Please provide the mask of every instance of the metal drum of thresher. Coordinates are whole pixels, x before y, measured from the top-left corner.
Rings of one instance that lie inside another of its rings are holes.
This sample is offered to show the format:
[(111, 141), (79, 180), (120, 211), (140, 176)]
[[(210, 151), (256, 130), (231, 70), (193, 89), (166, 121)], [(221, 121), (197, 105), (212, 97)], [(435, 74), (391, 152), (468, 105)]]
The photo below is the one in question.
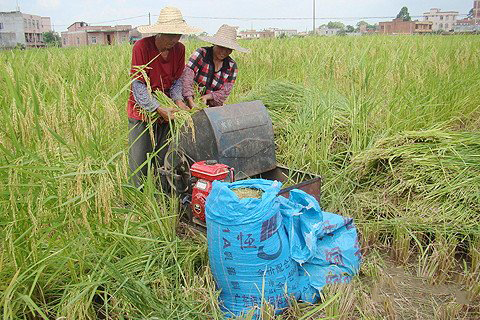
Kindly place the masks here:
[(190, 163), (205, 160), (216, 160), (235, 169), (235, 178), (239, 180), (254, 176), (276, 168), (275, 146), (272, 122), (267, 110), (261, 101), (251, 101), (242, 103), (203, 109), (192, 116), (194, 131), (194, 136), (191, 130), (187, 125), (176, 143), (172, 144), (171, 149), (175, 150), (176, 155), (181, 154), (188, 159)]

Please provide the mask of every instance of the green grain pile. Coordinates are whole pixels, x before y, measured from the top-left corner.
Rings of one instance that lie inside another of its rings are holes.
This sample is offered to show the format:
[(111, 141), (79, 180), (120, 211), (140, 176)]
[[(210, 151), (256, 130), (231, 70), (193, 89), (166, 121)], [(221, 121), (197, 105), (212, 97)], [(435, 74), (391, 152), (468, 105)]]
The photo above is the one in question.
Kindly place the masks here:
[(250, 188), (236, 188), (231, 190), (236, 194), (239, 199), (252, 198), (260, 199), (262, 197), (263, 193), (263, 191), (258, 189)]

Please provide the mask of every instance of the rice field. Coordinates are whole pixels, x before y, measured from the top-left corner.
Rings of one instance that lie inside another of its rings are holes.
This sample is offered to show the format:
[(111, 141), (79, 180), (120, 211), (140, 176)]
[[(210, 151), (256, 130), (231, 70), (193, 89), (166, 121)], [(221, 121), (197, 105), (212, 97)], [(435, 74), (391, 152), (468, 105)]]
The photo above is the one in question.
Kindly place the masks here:
[[(261, 99), (268, 108), (274, 122), (278, 162), (324, 176), (321, 207), (325, 210), (354, 217), (361, 233), (364, 262), (359, 276), (349, 285), (326, 288), (323, 301), (313, 306), (295, 303), (279, 318), (286, 319), (454, 319), (477, 319), (480, 313), (480, 38), (475, 36), (289, 38), (243, 42), (253, 53), (246, 55), (232, 53), (239, 66), (239, 77), (228, 103)], [(208, 269), (206, 238), (181, 224), (178, 217), (178, 200), (160, 193), (151, 174), (142, 193), (129, 185), (126, 104), (128, 94), (131, 45), (107, 47), (93, 47), (0, 52), (0, 218), (0, 312), (4, 319), (190, 319), (221, 318), (213, 279)], [(186, 41), (187, 55), (204, 43)], [(263, 319), (275, 318), (267, 307), (262, 312)]]

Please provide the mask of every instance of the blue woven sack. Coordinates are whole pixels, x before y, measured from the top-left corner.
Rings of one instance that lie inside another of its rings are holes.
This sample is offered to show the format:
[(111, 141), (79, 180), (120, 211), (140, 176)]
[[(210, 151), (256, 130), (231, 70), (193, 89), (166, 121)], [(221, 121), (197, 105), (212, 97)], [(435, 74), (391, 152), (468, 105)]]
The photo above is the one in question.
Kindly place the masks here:
[[(281, 187), (280, 182), (258, 179), (229, 183), (214, 181), (212, 190), (206, 201), (206, 213), (208, 248), (211, 269), (217, 286), (221, 290), (220, 297), (220, 303), (222, 310), (230, 316), (240, 316), (253, 308), (257, 309), (257, 313), (263, 302), (267, 301), (279, 311), (288, 306), (289, 297), (293, 295), (298, 299), (301, 292), (311, 290), (308, 281), (300, 281), (298, 266), (290, 257), (290, 251), (287, 234), (282, 222), (282, 216), (280, 212), (280, 204), (277, 195)], [(262, 190), (263, 194), (261, 199), (250, 198), (240, 199), (232, 190), (236, 188), (250, 188)]]
[[(295, 189), (291, 191), (289, 199), (279, 197), (283, 218), (283, 222), (288, 233), (291, 257), (303, 268), (308, 275), (310, 285), (320, 292), (326, 284), (343, 283), (348, 283), (359, 270), (361, 261), (361, 252), (359, 247), (357, 231), (352, 219), (335, 214), (322, 211), (316, 199), (303, 191)], [(303, 300), (310, 301), (309, 297), (301, 296)]]

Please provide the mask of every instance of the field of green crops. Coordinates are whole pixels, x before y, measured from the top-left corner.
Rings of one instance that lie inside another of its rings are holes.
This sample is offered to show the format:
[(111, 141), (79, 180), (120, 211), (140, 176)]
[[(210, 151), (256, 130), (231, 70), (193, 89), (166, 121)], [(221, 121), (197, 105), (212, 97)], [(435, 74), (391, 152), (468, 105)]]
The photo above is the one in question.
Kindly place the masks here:
[[(480, 315), (480, 36), (370, 37), (297, 38), (250, 41), (242, 44), (252, 49), (252, 54), (232, 53), (239, 66), (239, 77), (228, 103), (262, 98), (274, 121), (278, 162), (323, 175), (322, 209), (354, 217), (361, 233), (364, 262), (359, 276), (349, 285), (326, 288), (322, 302), (313, 306), (294, 303), (281, 317), (285, 319), (333, 318), (338, 319), (477, 319)], [(159, 193), (151, 176), (142, 192), (129, 185), (126, 104), (129, 87), (130, 45), (118, 46), (0, 52), (0, 300), (0, 314), (5, 319), (192, 319), (221, 318), (213, 279), (208, 269), (206, 238), (179, 223), (178, 201)], [(186, 41), (187, 55), (202, 43)], [(263, 309), (263, 319), (273, 318), (269, 309)]]

